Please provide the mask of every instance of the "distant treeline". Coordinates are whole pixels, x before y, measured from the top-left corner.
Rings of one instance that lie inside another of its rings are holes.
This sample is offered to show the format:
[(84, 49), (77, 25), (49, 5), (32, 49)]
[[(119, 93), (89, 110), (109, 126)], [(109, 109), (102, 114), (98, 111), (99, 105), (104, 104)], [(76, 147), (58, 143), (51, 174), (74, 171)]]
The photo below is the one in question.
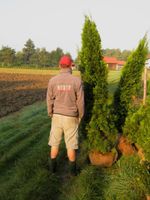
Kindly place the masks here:
[[(62, 55), (65, 55), (62, 49), (58, 47), (57, 49), (50, 52), (48, 52), (45, 48), (39, 49), (41, 48), (35, 48), (34, 42), (30, 39), (28, 39), (24, 46), (24, 48), (20, 51), (17, 52), (13, 49), (7, 46), (3, 46), (0, 50), (0, 65), (1, 67), (18, 66), (45, 67), (57, 67), (58, 65), (59, 60)], [(66, 54), (71, 56), (70, 53), (65, 53)]]
[(130, 50), (125, 50), (121, 51), (120, 49), (107, 49), (109, 48), (101, 50), (103, 51), (103, 55), (106, 56), (111, 57), (115, 57), (119, 60), (123, 60), (126, 61), (131, 52)]
[[(56, 50), (52, 50), (51, 52), (48, 51), (44, 48), (36, 48), (33, 41), (30, 39), (28, 39), (24, 46), (24, 48), (20, 51), (16, 52), (13, 48), (6, 46), (2, 46), (2, 48), (0, 50), (0, 65), (1, 67), (18, 66), (41, 67), (54, 67), (58, 66), (58, 64), (59, 60), (62, 55), (67, 54), (72, 58), (71, 54), (68, 52), (69, 53), (64, 53), (62, 49), (58, 47)], [(130, 50), (125, 50), (121, 51), (120, 49), (108, 49), (108, 48), (102, 50), (103, 54), (103, 56), (112, 56), (117, 58), (117, 59), (126, 61), (131, 52)], [(78, 54), (76, 60), (75, 58), (75, 63), (78, 63)]]

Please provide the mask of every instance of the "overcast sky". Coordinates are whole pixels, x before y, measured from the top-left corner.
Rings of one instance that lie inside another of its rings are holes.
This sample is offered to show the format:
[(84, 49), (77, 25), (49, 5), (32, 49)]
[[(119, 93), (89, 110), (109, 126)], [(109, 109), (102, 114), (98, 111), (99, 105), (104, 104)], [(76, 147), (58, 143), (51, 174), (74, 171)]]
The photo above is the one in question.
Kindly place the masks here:
[(28, 39), (31, 38), (36, 46), (40, 48), (44, 47), (49, 51), (56, 49), (58, 47), (62, 48), (64, 52), (70, 52), (74, 59), (77, 54), (77, 49), (81, 47), (81, 36), (83, 25), (84, 25), (85, 15), (90, 15), (97, 26), (102, 42), (102, 48), (119, 48), (122, 50), (127, 49), (131, 50), (135, 48), (142, 37), (148, 32), (148, 39), (150, 39), (150, 0), (0, 0), (0, 49), (2, 46), (8, 46), (13, 48), (17, 51), (21, 50)]

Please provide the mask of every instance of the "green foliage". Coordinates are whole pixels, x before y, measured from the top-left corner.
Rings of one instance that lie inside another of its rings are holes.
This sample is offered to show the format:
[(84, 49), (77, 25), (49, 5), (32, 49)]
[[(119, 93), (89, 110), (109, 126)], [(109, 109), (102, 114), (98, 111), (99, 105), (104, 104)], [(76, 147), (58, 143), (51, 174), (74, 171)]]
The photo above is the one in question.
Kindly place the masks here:
[(112, 171), (110, 177), (110, 183), (107, 185), (105, 193), (105, 199), (108, 200), (127, 200), (125, 199), (134, 200), (141, 200), (146, 199), (146, 195), (150, 193), (150, 175), (148, 171), (144, 166), (139, 163), (139, 159), (137, 157), (133, 156), (126, 156), (128, 157), (123, 157), (118, 161), (116, 166)]
[(106, 171), (102, 169), (100, 169), (90, 166), (88, 166), (81, 172), (80, 177), (79, 175), (71, 186), (70, 186), (68, 191), (71, 191), (68, 193), (69, 192), (65, 193), (65, 194), (62, 199), (67, 200), (104, 200), (103, 194), (106, 187), (107, 187), (108, 181), (109, 176), (106, 176)]
[(126, 119), (125, 125), (123, 130), (123, 134), (129, 138), (129, 140), (139, 145), (143, 150), (145, 157), (149, 162), (150, 160), (150, 101), (146, 106), (142, 106), (134, 113), (130, 113), (128, 117)]
[[(19, 51), (16, 53), (16, 57), (15, 62), (14, 64), (17, 66), (20, 66), (24, 64), (24, 56), (22, 52), (23, 51)], [(4, 67), (5, 67), (5, 66), (4, 65)]]
[(112, 113), (111, 112), (111, 107), (106, 104), (107, 105), (98, 104), (94, 104), (93, 110), (93, 114), (90, 122), (88, 128), (88, 129), (89, 149), (93, 149), (104, 153), (110, 151), (115, 147), (117, 139), (117, 131), (114, 125), (114, 117)]
[(150, 80), (148, 80), (147, 83), (147, 94), (150, 98)]
[(4, 47), (4, 45), (0, 51), (0, 65), (3, 66), (10, 66), (14, 64), (15, 60), (15, 50), (9, 47)]
[(61, 48), (57, 48), (57, 49), (50, 52), (49, 57), (50, 62), (49, 65), (53, 67), (54, 67), (58, 66), (59, 62), (60, 59), (63, 54), (64, 54), (62, 49)]
[(145, 166), (140, 164), (138, 157), (132, 156), (123, 157), (118, 161), (114, 167), (110, 168), (101, 168), (90, 166), (86, 167), (74, 181), (74, 182), (66, 186), (69, 192), (65, 192), (62, 199), (69, 200), (126, 200), (145, 200), (146, 196), (150, 191), (150, 176)]
[(80, 62), (79, 65), (79, 69), (81, 72), (81, 76), (84, 83), (85, 101), (86, 108), (85, 109), (85, 115), (84, 120), (82, 124), (82, 132), (86, 132), (86, 127), (89, 122), (90, 122), (92, 113), (93, 104), (94, 100), (93, 95), (93, 89), (96, 85), (96, 73), (101, 63), (100, 62), (101, 57), (102, 59), (101, 52), (101, 41), (95, 24), (90, 18), (86, 16), (85, 19), (85, 21), (82, 33), (82, 45), (81, 50), (79, 53), (79, 58)]
[(81, 50), (79, 53), (80, 63), (79, 70), (80, 68), (82, 78), (84, 82), (88, 82), (88, 83), (96, 85), (96, 79), (97, 81), (96, 74), (98, 70), (99, 72), (99, 66), (100, 68), (102, 58), (101, 45), (101, 40), (99, 34), (97, 30), (96, 25), (90, 18), (86, 16), (82, 34), (82, 45)]
[(28, 65), (29, 63), (30, 65), (30, 60), (33, 55), (35, 52), (35, 46), (32, 40), (30, 39), (28, 39), (24, 46), (25, 46), (23, 49), (23, 59), (24, 63)]
[(115, 137), (110, 134), (114, 131), (113, 123), (109, 121), (109, 109), (107, 105), (108, 95), (108, 85), (107, 81), (108, 73), (107, 68), (105, 64), (102, 60), (101, 40), (96, 26), (94, 22), (90, 18), (86, 16), (82, 34), (82, 46), (81, 50), (79, 54), (80, 59), (80, 63), (79, 68), (81, 72), (81, 77), (84, 82), (85, 100), (86, 110), (85, 108), (84, 128), (82, 131), (87, 132), (88, 139), (89, 143), (89, 148), (92, 149), (99, 150), (105, 152), (111, 149), (112, 145), (114, 145), (114, 140), (112, 141)]
[(111, 106), (108, 106), (108, 91), (107, 74), (107, 70), (105, 65), (102, 61), (99, 67), (99, 71), (97, 71), (97, 80), (96, 85), (93, 90), (94, 96), (94, 103), (92, 113), (92, 117), (88, 127), (89, 148), (92, 149), (100, 151), (104, 153), (109, 151), (115, 146), (116, 136), (116, 130), (113, 122), (113, 117), (114, 117), (111, 112)]
[(138, 95), (139, 89), (141, 84), (142, 74), (147, 56), (148, 50), (147, 40), (146, 35), (139, 43), (139, 44), (136, 50), (135, 49), (129, 57), (124, 67), (119, 84), (114, 96), (114, 106), (116, 113), (117, 117), (117, 121), (116, 123), (119, 131), (122, 131), (122, 128), (124, 124), (126, 116), (128, 115), (128, 111), (132, 108), (132, 97), (137, 97)]
[[(30, 39), (28, 39), (25, 44), (23, 49), (21, 51), (15, 52), (15, 50), (8, 47), (2, 47), (2, 49), (0, 49), (0, 65), (1, 67), (14, 66), (20, 66), (37, 67), (41, 68), (40, 67), (44, 68), (45, 67), (58, 67), (58, 64), (61, 56), (65, 54), (64, 53), (62, 49), (58, 47), (56, 50), (51, 50), (53, 51), (49, 52), (44, 48), (35, 48), (34, 42)], [(71, 57), (71, 56), (69, 52), (65, 53)]]

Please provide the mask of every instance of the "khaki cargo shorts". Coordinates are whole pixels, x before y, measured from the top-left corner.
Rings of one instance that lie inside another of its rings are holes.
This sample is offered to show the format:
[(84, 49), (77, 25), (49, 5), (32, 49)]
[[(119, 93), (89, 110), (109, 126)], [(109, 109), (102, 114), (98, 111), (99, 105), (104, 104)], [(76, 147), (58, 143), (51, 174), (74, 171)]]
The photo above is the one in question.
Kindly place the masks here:
[(61, 142), (63, 134), (64, 134), (64, 138), (67, 150), (68, 149), (78, 149), (78, 131), (79, 121), (77, 117), (71, 117), (57, 114), (53, 114), (51, 127), (49, 139), (48, 145), (51, 146), (59, 146)]

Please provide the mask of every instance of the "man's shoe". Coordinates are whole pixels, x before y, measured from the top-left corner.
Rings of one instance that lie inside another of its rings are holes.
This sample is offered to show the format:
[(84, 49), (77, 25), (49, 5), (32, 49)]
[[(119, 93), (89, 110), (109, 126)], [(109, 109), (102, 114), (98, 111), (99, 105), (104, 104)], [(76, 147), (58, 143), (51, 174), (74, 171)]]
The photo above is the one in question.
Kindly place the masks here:
[(56, 173), (57, 167), (57, 162), (56, 158), (52, 159), (49, 157), (48, 159), (49, 169), (52, 173)]
[(69, 161), (69, 167), (70, 175), (73, 176), (77, 176), (76, 162), (77, 161)]

